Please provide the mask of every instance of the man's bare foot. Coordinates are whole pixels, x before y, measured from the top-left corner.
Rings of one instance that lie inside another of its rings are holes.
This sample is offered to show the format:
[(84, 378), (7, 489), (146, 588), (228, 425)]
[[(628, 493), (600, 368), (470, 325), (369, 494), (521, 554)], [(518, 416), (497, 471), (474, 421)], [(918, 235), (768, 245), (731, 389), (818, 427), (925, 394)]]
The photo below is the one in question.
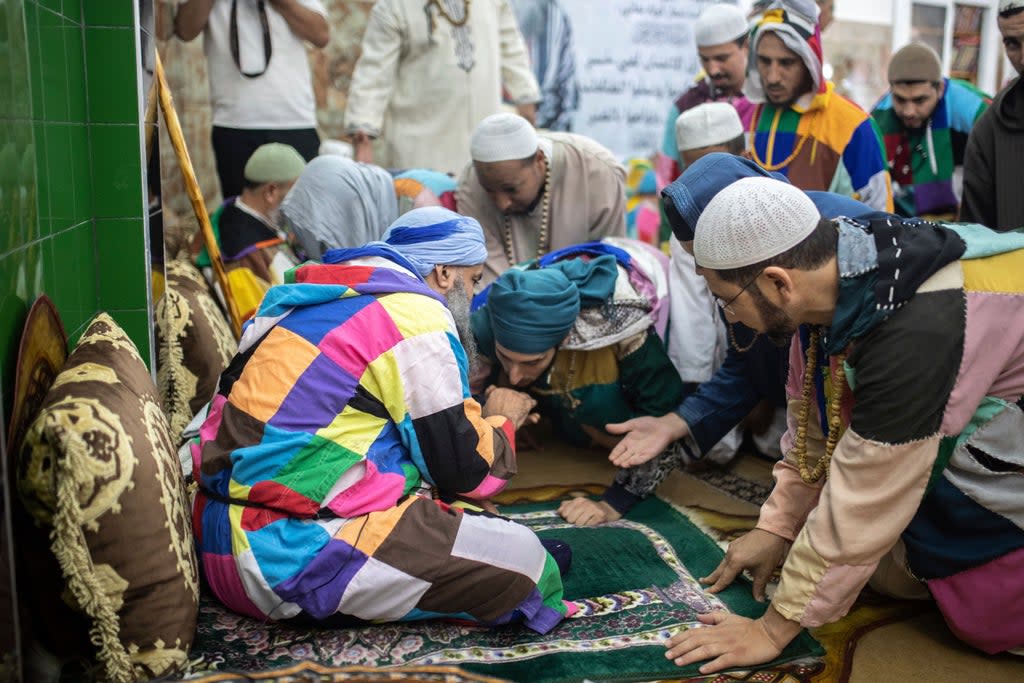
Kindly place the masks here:
[(579, 526), (595, 526), (618, 520), (623, 516), (605, 501), (595, 501), (585, 497), (577, 497), (563, 502), (558, 509), (559, 515), (572, 524)]

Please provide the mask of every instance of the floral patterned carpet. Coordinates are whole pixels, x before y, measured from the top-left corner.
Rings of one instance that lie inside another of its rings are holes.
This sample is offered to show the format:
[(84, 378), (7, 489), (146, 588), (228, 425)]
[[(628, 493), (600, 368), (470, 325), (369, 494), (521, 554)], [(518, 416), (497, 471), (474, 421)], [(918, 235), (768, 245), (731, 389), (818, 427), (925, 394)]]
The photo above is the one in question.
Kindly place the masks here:
[[(405, 665), (446, 665), (517, 681), (548, 682), (590, 680), (643, 681), (696, 675), (695, 667), (678, 668), (666, 660), (662, 643), (678, 626), (695, 624), (697, 614), (726, 606), (737, 613), (757, 617), (765, 607), (751, 599), (749, 585), (737, 584), (716, 597), (705, 593), (693, 577), (708, 574), (722, 556), (720, 546), (666, 502), (653, 498), (636, 507), (627, 519), (592, 530), (569, 527), (557, 516), (555, 503), (503, 506), (502, 513), (535, 529), (540, 536), (566, 541), (574, 548), (574, 563), (565, 580), (566, 596), (580, 611), (544, 637), (517, 625), (494, 629), (460, 623), (438, 621), (333, 629), (264, 623), (231, 613), (207, 597), (203, 602), (190, 672), (194, 674), (216, 670), (260, 670), (308, 659), (322, 664), (382, 667)], [(781, 661), (798, 660), (778, 671), (793, 672), (799, 681), (821, 668), (821, 647), (805, 633), (784, 652)]]

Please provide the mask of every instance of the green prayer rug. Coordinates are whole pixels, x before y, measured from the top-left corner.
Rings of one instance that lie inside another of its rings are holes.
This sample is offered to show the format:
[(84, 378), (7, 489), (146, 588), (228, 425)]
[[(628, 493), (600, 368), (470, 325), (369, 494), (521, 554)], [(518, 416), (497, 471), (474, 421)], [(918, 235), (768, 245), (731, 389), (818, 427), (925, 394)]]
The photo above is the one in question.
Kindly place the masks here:
[[(307, 659), (334, 666), (350, 664), (381, 667), (407, 665), (447, 665), (515, 681), (545, 683), (572, 681), (643, 681), (699, 675), (697, 664), (679, 668), (665, 658), (664, 642), (678, 627), (697, 624), (697, 614), (723, 608), (748, 617), (759, 617), (767, 606), (752, 599), (750, 583), (743, 578), (715, 597), (703, 591), (695, 578), (709, 574), (723, 557), (722, 549), (674, 508), (653, 497), (638, 505), (621, 521), (595, 528), (577, 528), (567, 524), (556, 513), (558, 502), (501, 507), (502, 514), (536, 530), (542, 538), (557, 538), (573, 546), (573, 564), (565, 579), (565, 598), (580, 607), (577, 613), (544, 636), (516, 624), (495, 629), (440, 621), (398, 623), (369, 627), (332, 629), (264, 623), (232, 613), (208, 599), (203, 601), (190, 670), (231, 669), (256, 670)], [(804, 631), (772, 664), (824, 654), (821, 647)]]

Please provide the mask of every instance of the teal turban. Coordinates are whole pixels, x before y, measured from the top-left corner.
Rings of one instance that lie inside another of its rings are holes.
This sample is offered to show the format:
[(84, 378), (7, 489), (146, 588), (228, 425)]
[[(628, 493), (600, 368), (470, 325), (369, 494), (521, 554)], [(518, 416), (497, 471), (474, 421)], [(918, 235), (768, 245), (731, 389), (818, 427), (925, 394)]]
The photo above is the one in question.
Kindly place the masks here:
[(487, 301), (494, 338), (497, 343), (515, 353), (534, 354), (542, 353), (558, 345), (566, 336), (572, 327), (580, 310), (580, 296), (577, 286), (558, 268), (534, 270), (508, 270), (492, 284)]

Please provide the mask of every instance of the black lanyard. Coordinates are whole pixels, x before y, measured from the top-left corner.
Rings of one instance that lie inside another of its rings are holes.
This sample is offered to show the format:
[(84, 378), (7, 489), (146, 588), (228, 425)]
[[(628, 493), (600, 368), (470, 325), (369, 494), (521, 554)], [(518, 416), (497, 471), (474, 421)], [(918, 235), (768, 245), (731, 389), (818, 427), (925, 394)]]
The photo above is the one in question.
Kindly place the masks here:
[(238, 0), (232, 0), (230, 19), (230, 47), (235, 64), (241, 74), (248, 78), (255, 78), (263, 75), (269, 66), (272, 55), (272, 47), (268, 20), (264, 0), (257, 0), (257, 8), (262, 28), (265, 62), (263, 69), (258, 72), (245, 72), (240, 65), (237, 17), (237, 6)]

